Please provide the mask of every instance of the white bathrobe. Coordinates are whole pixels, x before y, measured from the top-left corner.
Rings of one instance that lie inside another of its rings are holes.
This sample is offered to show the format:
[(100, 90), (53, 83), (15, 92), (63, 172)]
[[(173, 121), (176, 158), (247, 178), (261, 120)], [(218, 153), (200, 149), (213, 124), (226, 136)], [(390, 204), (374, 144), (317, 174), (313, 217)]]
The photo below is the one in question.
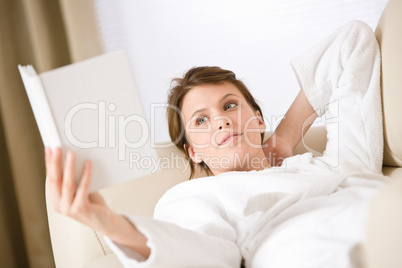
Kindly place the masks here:
[(287, 158), (281, 166), (258, 171), (224, 173), (217, 176), (201, 178), (182, 183), (169, 190), (160, 200), (155, 209), (154, 219), (127, 215), (132, 222), (148, 239), (147, 245), (151, 248), (151, 256), (145, 260), (134, 252), (105, 238), (125, 267), (240, 267), (242, 263), (247, 267), (311, 268), (334, 267), (360, 267), (359, 245), (364, 242), (367, 210), (371, 200), (386, 179), (381, 173), (383, 144), (380, 93), (380, 55), (378, 45), (370, 27), (361, 22), (353, 21), (339, 29), (314, 48), (291, 62), (299, 82), (309, 101), (318, 114), (326, 117), (328, 136), (327, 147), (322, 157), (314, 157), (308, 153)]

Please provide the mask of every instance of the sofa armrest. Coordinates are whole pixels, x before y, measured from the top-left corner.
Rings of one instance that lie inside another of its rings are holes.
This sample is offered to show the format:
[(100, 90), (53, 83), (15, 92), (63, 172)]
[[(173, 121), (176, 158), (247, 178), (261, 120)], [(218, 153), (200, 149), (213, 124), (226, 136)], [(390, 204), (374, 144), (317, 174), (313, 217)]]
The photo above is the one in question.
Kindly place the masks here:
[(46, 180), (46, 201), (50, 235), (56, 267), (61, 268), (81, 267), (93, 260), (111, 253), (110, 249), (104, 246), (105, 244), (102, 237), (96, 233), (96, 231), (66, 216), (55, 212), (52, 207), (49, 197), (49, 193), (48, 180)]
[(82, 267), (83, 268), (123, 268), (123, 266), (119, 261), (117, 257), (114, 253), (112, 253), (107, 255), (106, 255), (93, 260), (89, 263)]
[(402, 168), (389, 168), (383, 172), (393, 179), (393, 182), (383, 187), (375, 199), (370, 208), (370, 214), (367, 229), (367, 240), (365, 244), (365, 255), (366, 267), (370, 268), (383, 267), (402, 267), (402, 256), (400, 251), (402, 247)]

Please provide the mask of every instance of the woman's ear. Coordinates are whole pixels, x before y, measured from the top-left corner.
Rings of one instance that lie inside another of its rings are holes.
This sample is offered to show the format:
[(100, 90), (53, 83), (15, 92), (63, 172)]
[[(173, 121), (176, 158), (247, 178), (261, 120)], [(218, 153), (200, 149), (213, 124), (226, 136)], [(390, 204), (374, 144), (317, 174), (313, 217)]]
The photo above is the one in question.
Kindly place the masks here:
[(260, 133), (264, 133), (266, 130), (266, 125), (264, 121), (263, 122), (261, 114), (257, 109), (256, 114), (257, 118), (258, 116), (258, 122), (260, 130)]
[(187, 152), (189, 156), (192, 160), (193, 162), (197, 163), (197, 164), (202, 162), (202, 159), (200, 159), (199, 155), (195, 152), (193, 147), (191, 145), (187, 144), (184, 145), (184, 150), (187, 151)]

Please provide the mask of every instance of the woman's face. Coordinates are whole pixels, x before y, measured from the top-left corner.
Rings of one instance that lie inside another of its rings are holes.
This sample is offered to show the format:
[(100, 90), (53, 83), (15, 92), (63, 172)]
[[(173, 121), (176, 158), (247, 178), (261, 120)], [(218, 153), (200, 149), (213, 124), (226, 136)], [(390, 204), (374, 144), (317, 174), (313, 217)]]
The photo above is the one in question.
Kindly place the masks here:
[(259, 112), (254, 110), (247, 102), (237, 87), (230, 83), (224, 83), (222, 84), (210, 84), (194, 87), (185, 95), (181, 109), (184, 117), (185, 131), (189, 145), (185, 148), (194, 162), (199, 163), (202, 161), (210, 168), (214, 175), (224, 172), (236, 170), (249, 170), (260, 169), (264, 161), (267, 166), (266, 159), (261, 146), (261, 135), (265, 130), (266, 126), (262, 120)]

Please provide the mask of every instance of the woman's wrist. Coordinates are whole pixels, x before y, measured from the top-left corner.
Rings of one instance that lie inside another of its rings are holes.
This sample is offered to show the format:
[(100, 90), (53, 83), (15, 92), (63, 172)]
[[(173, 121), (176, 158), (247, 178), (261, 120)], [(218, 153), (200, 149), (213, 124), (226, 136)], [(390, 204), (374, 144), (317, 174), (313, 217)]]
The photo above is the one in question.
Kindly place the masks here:
[(108, 236), (112, 241), (127, 247), (145, 257), (148, 258), (150, 254), (150, 249), (146, 244), (147, 240), (146, 236), (139, 231), (125, 216), (118, 214), (114, 214), (110, 230), (104, 235)]

